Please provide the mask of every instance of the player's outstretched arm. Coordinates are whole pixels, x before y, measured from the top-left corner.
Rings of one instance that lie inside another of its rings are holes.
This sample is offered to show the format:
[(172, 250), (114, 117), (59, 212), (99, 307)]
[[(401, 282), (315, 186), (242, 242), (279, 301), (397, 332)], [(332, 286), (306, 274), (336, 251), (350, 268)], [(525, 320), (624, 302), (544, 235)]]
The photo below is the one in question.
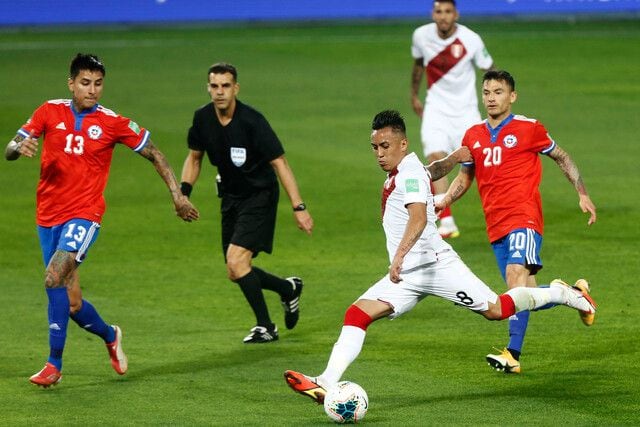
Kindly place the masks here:
[(463, 196), (469, 188), (473, 182), (475, 171), (475, 166), (467, 166), (463, 165), (460, 169), (460, 171), (449, 187), (442, 200), (435, 203), (435, 212), (438, 214), (447, 207)]
[(5, 158), (10, 161), (18, 159), (21, 155), (31, 158), (37, 154), (38, 142), (37, 138), (33, 138), (33, 134), (31, 133), (26, 138), (19, 134), (16, 135), (8, 144), (5, 150)]
[(577, 166), (566, 151), (565, 151), (557, 145), (548, 155), (556, 162), (556, 163), (570, 182), (572, 183), (579, 196), (579, 205), (582, 211), (590, 214), (588, 225), (590, 225), (596, 222), (596, 209), (595, 204), (591, 201)]
[(469, 149), (465, 146), (462, 146), (443, 159), (435, 161), (425, 167), (429, 173), (432, 181), (436, 181), (447, 175), (455, 166), (457, 163), (468, 162), (473, 160)]
[[(284, 155), (283, 155), (271, 161), (271, 164), (278, 176), (282, 185), (287, 193), (293, 208), (303, 203), (294, 175)], [(294, 215), (299, 229), (310, 235), (314, 225), (313, 220), (307, 209), (300, 211), (294, 211)]]
[(150, 139), (143, 149), (139, 153), (144, 157), (153, 163), (155, 168), (169, 189), (175, 206), (176, 214), (185, 221), (189, 222), (199, 218), (199, 213), (186, 196), (181, 193), (176, 177), (168, 162), (162, 152), (161, 153)]

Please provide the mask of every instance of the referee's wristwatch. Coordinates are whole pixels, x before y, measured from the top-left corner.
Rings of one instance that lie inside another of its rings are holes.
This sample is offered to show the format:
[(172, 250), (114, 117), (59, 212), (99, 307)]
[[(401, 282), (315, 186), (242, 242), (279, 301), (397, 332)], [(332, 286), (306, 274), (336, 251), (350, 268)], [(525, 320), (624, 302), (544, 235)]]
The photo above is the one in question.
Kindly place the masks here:
[(306, 210), (306, 206), (305, 203), (301, 203), (294, 207), (293, 206), (293, 211), (295, 212), (304, 211)]

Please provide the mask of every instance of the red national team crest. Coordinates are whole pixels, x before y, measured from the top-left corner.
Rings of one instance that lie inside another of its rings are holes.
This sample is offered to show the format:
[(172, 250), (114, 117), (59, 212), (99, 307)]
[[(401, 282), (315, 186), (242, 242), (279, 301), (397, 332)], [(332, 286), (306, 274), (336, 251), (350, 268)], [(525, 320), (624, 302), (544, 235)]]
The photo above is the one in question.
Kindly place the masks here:
[(511, 134), (508, 135), (503, 138), (503, 145), (507, 148), (512, 148), (516, 146), (517, 144), (517, 139), (515, 135)]
[(462, 57), (465, 51), (464, 47), (461, 43), (456, 43), (451, 45), (451, 52), (452, 56), (456, 59), (458, 59)]

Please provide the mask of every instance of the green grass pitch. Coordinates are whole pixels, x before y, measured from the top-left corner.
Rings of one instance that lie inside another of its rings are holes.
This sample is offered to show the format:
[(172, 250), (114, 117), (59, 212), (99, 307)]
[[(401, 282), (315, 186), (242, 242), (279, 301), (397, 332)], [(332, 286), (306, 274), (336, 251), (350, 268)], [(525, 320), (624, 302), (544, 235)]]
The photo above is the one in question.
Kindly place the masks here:
[[(35, 190), (39, 169), (38, 160), (0, 161), (0, 295), (0, 406), (4, 425), (329, 425), (322, 409), (288, 390), (281, 375), (286, 368), (316, 374), (323, 369), (349, 303), (386, 271), (387, 262), (379, 215), (379, 196), (384, 174), (377, 166), (368, 146), (372, 115), (385, 108), (398, 108), (407, 119), (413, 150), (420, 152), (418, 119), (410, 110), (409, 97), (411, 32), (420, 22), (339, 25), (108, 29), (90, 28), (5, 32), (0, 36), (0, 134), (5, 143), (43, 100), (68, 97), (65, 81), (69, 59), (78, 51), (95, 52), (108, 66), (103, 104), (151, 129), (153, 138), (179, 174), (186, 151), (186, 134), (194, 109), (207, 101), (205, 71), (214, 61), (227, 60), (239, 66), (240, 99), (263, 111), (280, 136), (316, 225), (312, 238), (296, 229), (286, 197), (282, 195), (273, 256), (260, 255), (255, 264), (282, 276), (297, 274), (306, 279), (298, 328), (285, 331), (278, 297), (267, 293), (272, 316), (282, 329), (279, 343), (249, 347), (241, 342), (254, 320), (238, 289), (227, 280), (220, 248), (218, 201), (214, 194), (213, 169), (206, 166), (192, 197), (201, 212), (201, 221), (187, 225), (175, 218), (167, 191), (150, 163), (121, 147), (116, 150), (106, 194), (108, 206), (101, 233), (80, 272), (84, 296), (93, 302), (107, 321), (122, 325), (131, 371), (121, 378), (112, 371), (102, 341), (70, 324), (62, 383), (49, 391), (31, 386), (26, 379), (41, 367), (48, 352), (43, 268), (34, 223)], [(637, 21), (618, 22), (538, 23), (497, 21), (468, 24), (482, 35), (497, 64), (515, 74), (519, 96), (515, 112), (538, 118), (577, 162), (598, 210), (598, 222), (588, 229), (575, 192), (551, 160), (544, 159), (543, 195), (546, 225), (540, 284), (558, 277), (571, 281), (583, 276), (590, 280), (599, 309), (594, 327), (585, 329), (575, 312), (564, 308), (533, 314), (524, 350), (522, 376), (507, 376), (489, 370), (483, 356), (507, 341), (507, 324), (487, 320), (430, 297), (398, 321), (380, 321), (370, 327), (364, 350), (344, 376), (364, 386), (372, 402), (365, 422), (374, 425), (640, 425), (640, 388), (636, 377), (640, 363), (638, 266), (640, 82), (640, 28)], [(452, 243), (469, 266), (497, 292), (504, 290), (486, 236), (476, 189), (454, 207), (463, 234)]]

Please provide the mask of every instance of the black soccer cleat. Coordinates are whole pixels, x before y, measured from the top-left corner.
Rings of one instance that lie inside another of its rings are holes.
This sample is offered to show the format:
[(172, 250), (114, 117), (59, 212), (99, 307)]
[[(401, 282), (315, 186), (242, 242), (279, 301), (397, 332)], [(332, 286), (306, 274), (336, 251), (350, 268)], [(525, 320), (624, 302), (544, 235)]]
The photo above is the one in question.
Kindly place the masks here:
[(266, 343), (274, 341), (277, 341), (279, 337), (277, 327), (275, 324), (272, 329), (259, 325), (254, 327), (250, 330), (250, 334), (246, 336), (243, 340), (243, 342), (248, 344), (257, 343)]
[(296, 325), (299, 319), (299, 302), (303, 287), (303, 282), (301, 278), (297, 277), (290, 277), (286, 279), (292, 284), (294, 292), (291, 299), (287, 299), (281, 298), (281, 302), (285, 312), (285, 325), (287, 329), (293, 329)]

